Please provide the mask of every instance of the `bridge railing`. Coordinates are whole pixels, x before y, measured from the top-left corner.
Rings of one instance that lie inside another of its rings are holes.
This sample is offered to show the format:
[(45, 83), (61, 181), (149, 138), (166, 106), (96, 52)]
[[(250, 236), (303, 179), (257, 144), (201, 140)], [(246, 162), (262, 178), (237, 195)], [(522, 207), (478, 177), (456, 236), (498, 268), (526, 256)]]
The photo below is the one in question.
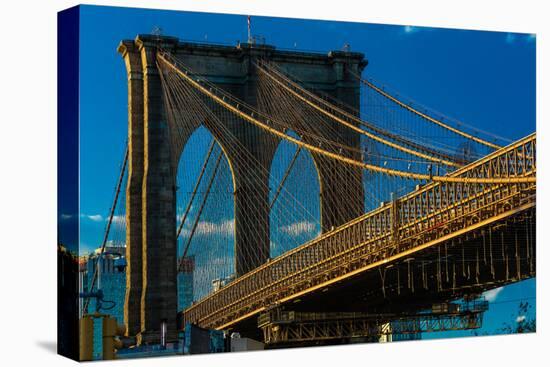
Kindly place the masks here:
[[(256, 313), (267, 307), (287, 300), (312, 289), (326, 281), (346, 275), (367, 264), (386, 259), (397, 253), (427, 240), (421, 235), (443, 236), (454, 230), (450, 223), (459, 223), (463, 227), (483, 220), (484, 209), (490, 209), (488, 215), (493, 215), (496, 207), (502, 212), (517, 205), (518, 194), (536, 186), (533, 182), (506, 184), (469, 184), (448, 182), (429, 184), (393, 202), (389, 203), (268, 262), (208, 296), (183, 312), (185, 321), (208, 327), (220, 327)], [(534, 176), (536, 172), (536, 135), (534, 134), (454, 172), (451, 176), (476, 177), (517, 177)]]
[[(456, 203), (462, 203), (475, 206), (483, 205), (483, 201), (469, 199), (487, 190), (490, 186), (485, 184), (442, 182), (429, 184), (405, 196), (398, 200), (399, 212), (398, 222), (402, 225), (412, 224), (425, 219)], [(481, 178), (489, 178), (496, 177), (501, 178), (522, 177), (534, 175), (536, 171), (536, 135), (532, 134), (520, 140), (450, 174), (454, 177)], [(493, 185), (493, 187), (500, 187), (505, 186), (511, 189), (525, 188), (534, 185), (531, 183), (518, 183), (514, 184), (505, 184)]]

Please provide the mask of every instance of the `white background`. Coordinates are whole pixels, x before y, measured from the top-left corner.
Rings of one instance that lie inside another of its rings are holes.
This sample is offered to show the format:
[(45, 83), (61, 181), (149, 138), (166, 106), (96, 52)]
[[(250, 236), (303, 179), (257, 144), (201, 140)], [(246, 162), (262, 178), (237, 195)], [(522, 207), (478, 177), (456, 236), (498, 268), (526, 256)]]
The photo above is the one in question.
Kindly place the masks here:
[[(31, 366), (68, 365), (74, 363), (55, 354), (56, 320), (56, 12), (77, 4), (72, 1), (12, 1), (2, 1), (0, 12), (1, 40), (0, 57), (0, 364), (4, 366), (22, 365)], [(548, 198), (548, 150), (546, 146), (550, 117), (546, 103), (550, 100), (549, 85), (550, 10), (546, 9), (544, 0), (534, 1), (440, 1), (338, 0), (329, 2), (288, 0), (264, 1), (227, 0), (223, 1), (122, 1), (91, 1), (96, 4), (292, 17), (508, 31), (537, 34), (537, 92), (538, 174), (537, 283), (537, 335), (468, 338), (386, 344), (301, 349), (279, 351), (162, 358), (115, 362), (104, 362), (101, 366), (150, 365), (160, 366), (203, 365), (248, 366), (277, 366), (365, 364), (444, 366), (487, 365), (496, 366), (548, 365), (550, 345), (548, 262)]]

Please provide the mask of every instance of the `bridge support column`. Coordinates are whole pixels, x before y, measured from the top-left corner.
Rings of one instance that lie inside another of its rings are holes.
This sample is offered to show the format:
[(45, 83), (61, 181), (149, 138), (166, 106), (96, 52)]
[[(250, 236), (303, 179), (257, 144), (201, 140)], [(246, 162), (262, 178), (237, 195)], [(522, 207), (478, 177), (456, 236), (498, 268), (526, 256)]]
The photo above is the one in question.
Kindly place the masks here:
[[(269, 193), (267, 190), (267, 177), (264, 171), (257, 167), (252, 166), (252, 168), (238, 168), (236, 176), (235, 209), (235, 271), (238, 276), (242, 275), (265, 263), (269, 257), (270, 249), (270, 245), (269, 236), (270, 232), (269, 221)], [(259, 181), (263, 181), (263, 183), (255, 183)]]
[(138, 340), (145, 343), (157, 343), (160, 339), (161, 322), (166, 322), (168, 331), (175, 335), (177, 308), (177, 250), (176, 239), (175, 178), (172, 166), (169, 132), (163, 105), (161, 80), (156, 64), (156, 49), (157, 45), (156, 41), (138, 40), (143, 65), (144, 127), (144, 174), (142, 190), (143, 254), (143, 287), (141, 305), (141, 333)]
[(177, 263), (175, 199), (175, 178), (172, 165), (168, 128), (164, 111), (160, 78), (155, 59), (158, 41), (151, 38), (139, 37), (131, 46), (123, 43), (119, 49), (125, 58), (130, 80), (136, 79), (136, 87), (129, 83), (129, 101), (130, 113), (129, 130), (130, 152), (129, 179), (127, 205), (127, 253), (129, 265), (127, 272), (127, 290), (125, 308), (125, 318), (129, 335), (138, 335), (138, 343), (159, 343), (161, 323), (166, 322), (169, 339), (176, 336), (177, 296)]
[(317, 157), (317, 162), (322, 162), (318, 166), (320, 180), (321, 194), (320, 202), (321, 206), (321, 224), (324, 231), (330, 230), (333, 227), (337, 227), (349, 221), (358, 217), (364, 213), (363, 192), (363, 187), (361, 183), (362, 171), (349, 167), (335, 166), (334, 161), (323, 157)]
[[(316, 155), (317, 166), (319, 173), (321, 193), (321, 222), (323, 230), (329, 230), (333, 227), (337, 227), (351, 220), (356, 218), (364, 213), (364, 191), (362, 181), (363, 173), (361, 169), (343, 165), (325, 157)], [(360, 90), (358, 81), (353, 79), (347, 71), (347, 69), (360, 76), (364, 65), (356, 61), (351, 63), (346, 53), (332, 52), (332, 70), (334, 77), (334, 90), (328, 93), (351, 108), (347, 111), (355, 116), (360, 109)], [(330, 130), (325, 127), (320, 127), (318, 133), (325, 136), (330, 140), (334, 138), (335, 132), (344, 145), (361, 150), (361, 135), (341, 125), (335, 125), (333, 121), (327, 121), (327, 126), (331, 126)], [(361, 161), (361, 153), (356, 153), (354, 158)]]
[(141, 330), (141, 306), (142, 284), (142, 198), (141, 194), (143, 177), (143, 95), (143, 74), (141, 64), (141, 58), (133, 41), (124, 41), (119, 47), (119, 51), (124, 59), (126, 65), (128, 80), (128, 147), (129, 151), (128, 174), (128, 182), (126, 190), (126, 257), (127, 261), (126, 276), (126, 288), (124, 314), (124, 322), (127, 328), (126, 332), (128, 336), (136, 336)]

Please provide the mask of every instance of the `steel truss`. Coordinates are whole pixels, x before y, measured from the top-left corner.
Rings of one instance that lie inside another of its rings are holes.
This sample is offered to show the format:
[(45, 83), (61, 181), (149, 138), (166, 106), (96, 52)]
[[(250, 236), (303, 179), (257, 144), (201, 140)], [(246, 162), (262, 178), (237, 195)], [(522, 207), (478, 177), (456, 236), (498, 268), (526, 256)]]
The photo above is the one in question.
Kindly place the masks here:
[(275, 309), (262, 314), (258, 317), (258, 327), (262, 329), (264, 337), (264, 343), (270, 345), (312, 342), (320, 343), (332, 340), (343, 340), (355, 338), (365, 338), (373, 340), (384, 336), (414, 334), (443, 331), (476, 329), (482, 326), (483, 313), (488, 309), (488, 301), (474, 301), (464, 305), (448, 304), (456, 306), (448, 309), (444, 312), (433, 312), (421, 314), (403, 315), (385, 315), (381, 314), (373, 315), (361, 313), (304, 313)]

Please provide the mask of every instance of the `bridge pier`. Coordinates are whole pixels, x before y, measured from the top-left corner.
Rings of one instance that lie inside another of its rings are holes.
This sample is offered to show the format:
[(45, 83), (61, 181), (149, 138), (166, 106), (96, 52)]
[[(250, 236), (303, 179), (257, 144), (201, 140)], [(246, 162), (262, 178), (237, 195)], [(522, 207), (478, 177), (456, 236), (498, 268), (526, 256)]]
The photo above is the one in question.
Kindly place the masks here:
[[(333, 227), (337, 227), (349, 221), (358, 217), (364, 213), (364, 191), (362, 181), (363, 171), (358, 168), (348, 167), (330, 160), (325, 157), (316, 156), (321, 184), (321, 225), (324, 230), (329, 230)], [(346, 59), (346, 54), (342, 52), (331, 52), (334, 59), (340, 61), (333, 63), (334, 83), (335, 87), (331, 94), (337, 100), (350, 107), (346, 112), (357, 116), (360, 109), (360, 90), (346, 70), (348, 68), (355, 74), (361, 74), (363, 66), (359, 64), (347, 64)], [(337, 132), (341, 143), (350, 147), (361, 148), (361, 136), (348, 128), (341, 125), (335, 125), (328, 121), (329, 125)], [(329, 132), (324, 129), (320, 129), (321, 135), (331, 136)], [(362, 155), (358, 152), (352, 157), (360, 161)], [(338, 211), (334, 208), (346, 209)]]
[(128, 225), (126, 229), (126, 257), (127, 261), (126, 276), (126, 288), (124, 314), (124, 322), (127, 327), (127, 335), (136, 336), (141, 330), (142, 263), (142, 204), (141, 195), (144, 165), (143, 160), (143, 73), (141, 69), (141, 58), (133, 42), (124, 42), (119, 48), (126, 64), (128, 83), (128, 147), (129, 151), (128, 174), (128, 185), (126, 189), (126, 218)]
[(242, 168), (237, 164), (235, 178), (236, 176), (234, 200), (235, 198), (235, 272), (237, 276), (243, 275), (266, 262), (269, 257), (270, 248), (269, 207), (269, 203), (268, 178), (264, 171), (257, 164), (247, 168)]
[[(127, 194), (127, 290), (125, 302), (125, 321), (128, 335), (138, 336), (138, 343), (156, 343), (160, 338), (161, 323), (165, 321), (170, 335), (175, 339), (176, 333), (177, 288), (177, 252), (175, 234), (176, 229), (175, 202), (175, 177), (172, 167), (169, 135), (162, 97), (161, 81), (155, 58), (158, 44), (157, 40), (145, 40), (139, 39), (134, 42), (125, 41), (120, 45), (119, 50), (125, 60), (128, 74), (129, 126), (128, 132), (130, 155)], [(170, 47), (170, 42), (165, 42), (162, 47)]]

